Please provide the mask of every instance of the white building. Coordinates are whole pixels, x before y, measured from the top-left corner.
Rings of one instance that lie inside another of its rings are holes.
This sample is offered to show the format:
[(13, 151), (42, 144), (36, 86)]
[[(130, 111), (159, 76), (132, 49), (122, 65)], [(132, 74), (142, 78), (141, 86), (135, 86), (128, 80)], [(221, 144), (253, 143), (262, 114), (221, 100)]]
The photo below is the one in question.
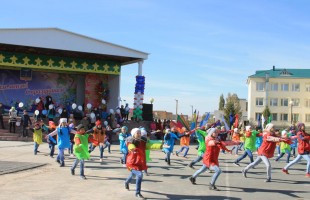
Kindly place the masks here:
[(293, 123), (304, 122), (306, 126), (310, 126), (310, 69), (276, 69), (274, 66), (273, 69), (256, 71), (254, 75), (249, 76), (247, 81), (248, 85), (248, 118), (251, 124), (257, 124), (258, 115), (261, 115), (266, 106), (268, 106), (272, 115), (272, 123), (279, 127), (287, 127)]

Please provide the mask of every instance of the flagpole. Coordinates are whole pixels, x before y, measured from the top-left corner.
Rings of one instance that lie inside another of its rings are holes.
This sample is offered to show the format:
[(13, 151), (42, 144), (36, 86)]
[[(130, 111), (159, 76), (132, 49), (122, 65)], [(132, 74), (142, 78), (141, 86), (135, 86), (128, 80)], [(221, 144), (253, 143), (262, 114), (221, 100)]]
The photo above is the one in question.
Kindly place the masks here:
[(176, 103), (176, 118), (177, 120), (178, 112), (178, 101), (179, 100), (175, 99)]

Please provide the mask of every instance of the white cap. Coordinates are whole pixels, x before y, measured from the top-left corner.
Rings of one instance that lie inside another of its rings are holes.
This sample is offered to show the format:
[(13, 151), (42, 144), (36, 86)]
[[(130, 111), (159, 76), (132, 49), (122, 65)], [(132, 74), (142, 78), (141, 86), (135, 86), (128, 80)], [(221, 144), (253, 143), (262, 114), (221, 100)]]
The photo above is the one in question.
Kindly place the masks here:
[(269, 131), (275, 126), (271, 123), (270, 123), (266, 125), (265, 129), (268, 131)]
[(249, 131), (251, 127), (252, 126), (247, 126), (245, 127), (247, 132), (248, 131)]
[(131, 135), (133, 136), (139, 131), (141, 130), (138, 128), (133, 128), (131, 131)]
[(60, 123), (67, 123), (67, 118), (60, 118)]
[(234, 132), (237, 133), (238, 132), (238, 128), (234, 128)]
[(144, 129), (140, 129), (141, 131), (141, 136), (147, 136), (147, 131)]
[(282, 136), (287, 135), (287, 131), (285, 130), (284, 129), (281, 133)]
[(211, 128), (207, 130), (208, 136), (212, 135), (216, 130), (216, 128)]

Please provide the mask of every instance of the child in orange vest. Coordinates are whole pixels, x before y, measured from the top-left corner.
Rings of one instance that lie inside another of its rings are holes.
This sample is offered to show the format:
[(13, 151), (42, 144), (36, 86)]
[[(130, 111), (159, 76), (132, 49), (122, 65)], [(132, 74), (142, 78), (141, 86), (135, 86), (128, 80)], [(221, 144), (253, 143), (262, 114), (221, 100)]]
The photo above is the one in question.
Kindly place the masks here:
[[(189, 134), (187, 135), (183, 135), (185, 136), (180, 139), (180, 143), (181, 149), (178, 151), (176, 151), (176, 155), (179, 156), (179, 152), (180, 154), (185, 148), (185, 151), (183, 155), (183, 157), (186, 157), (189, 150), (190, 139), (190, 135)], [(186, 129), (187, 128), (183, 127), (180, 132), (182, 133), (180, 134), (184, 134), (186, 130)]]

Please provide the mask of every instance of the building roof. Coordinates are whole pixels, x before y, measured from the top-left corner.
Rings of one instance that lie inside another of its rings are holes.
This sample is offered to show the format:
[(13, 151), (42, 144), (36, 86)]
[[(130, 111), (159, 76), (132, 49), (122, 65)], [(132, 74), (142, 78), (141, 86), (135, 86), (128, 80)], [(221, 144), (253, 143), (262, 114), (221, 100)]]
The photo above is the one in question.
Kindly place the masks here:
[(122, 63), (122, 65), (134, 63), (148, 58), (148, 53), (136, 50), (107, 42), (71, 32), (57, 28), (22, 28), (20, 29), (0, 29), (0, 49), (2, 50), (26, 52), (37, 53), (39, 52), (47, 55), (55, 53), (55, 50), (61, 54), (68, 56), (77, 57), (82, 56), (91, 59), (106, 59)]
[(254, 75), (249, 76), (249, 78), (265, 78), (267, 73), (269, 78), (310, 78), (310, 69), (283, 69), (278, 68), (276, 69), (273, 65), (273, 68), (269, 70), (260, 70), (256, 71)]

